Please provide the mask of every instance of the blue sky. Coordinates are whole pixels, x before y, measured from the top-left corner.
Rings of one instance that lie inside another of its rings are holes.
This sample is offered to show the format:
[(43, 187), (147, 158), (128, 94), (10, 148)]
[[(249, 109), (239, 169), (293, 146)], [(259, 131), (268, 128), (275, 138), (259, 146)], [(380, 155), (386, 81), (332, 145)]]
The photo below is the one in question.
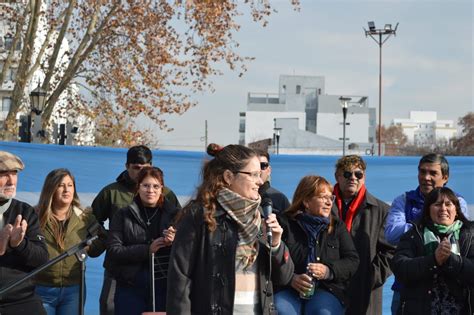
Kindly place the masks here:
[[(248, 15), (239, 19), (242, 29), (234, 36), (240, 44), (239, 52), (243, 55), (256, 57), (254, 61), (248, 64), (249, 71), (240, 79), (236, 72), (226, 71), (224, 75), (214, 79), (215, 93), (207, 92), (193, 97), (199, 101), (199, 105), (181, 116), (166, 117), (169, 125), (175, 131), (166, 133), (156, 130), (158, 145), (165, 150), (169, 145), (204, 147), (204, 121), (208, 119), (208, 140), (225, 145), (238, 142), (239, 112), (245, 111), (247, 92), (277, 92), (279, 74), (311, 75), (326, 76), (326, 94), (368, 95), (370, 107), (378, 107), (378, 45), (370, 38), (366, 38), (363, 29), (372, 19), (380, 29), (386, 23), (399, 24), (396, 37), (391, 37), (383, 46), (383, 79), (382, 122), (388, 125), (393, 118), (408, 118), (409, 110), (430, 110), (438, 112), (438, 119), (456, 119), (473, 110), (473, 5), (471, 0), (430, 1), (424, 0), (385, 0), (373, 1), (301, 0), (301, 11), (295, 13), (288, 0), (271, 1), (278, 12), (269, 18), (269, 25), (264, 28), (252, 22)], [(155, 128), (145, 124), (145, 128)]]

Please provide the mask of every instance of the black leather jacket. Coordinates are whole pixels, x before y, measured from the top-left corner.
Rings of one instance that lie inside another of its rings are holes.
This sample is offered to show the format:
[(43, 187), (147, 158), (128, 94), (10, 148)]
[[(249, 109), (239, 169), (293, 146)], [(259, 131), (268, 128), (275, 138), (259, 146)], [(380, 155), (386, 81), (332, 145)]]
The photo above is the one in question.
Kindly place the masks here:
[[(114, 216), (110, 225), (107, 243), (107, 251), (104, 264), (106, 268), (118, 282), (129, 285), (134, 285), (134, 281), (137, 273), (141, 270), (148, 268), (149, 264), (149, 249), (151, 241), (156, 238), (162, 236), (162, 231), (172, 225), (175, 217), (180, 209), (176, 208), (165, 197), (163, 206), (157, 210), (160, 212), (156, 220), (157, 227), (147, 226), (142, 215), (142, 211), (135, 200), (127, 207), (119, 210)], [(161, 249), (154, 255), (159, 259), (162, 264), (168, 264), (170, 248), (166, 247)], [(152, 230), (158, 231), (158, 235), (151, 235)], [(167, 275), (160, 275), (160, 279)]]
[[(329, 267), (334, 277), (330, 280), (323, 280), (317, 282), (318, 287), (325, 289), (335, 295), (343, 304), (347, 305), (349, 297), (347, 292), (351, 278), (355, 273), (359, 264), (359, 257), (351, 237), (344, 224), (336, 218), (333, 218), (334, 222), (334, 229), (330, 235), (327, 229), (320, 232), (316, 246), (316, 258), (322, 263)], [(295, 274), (301, 274), (306, 273), (308, 250), (308, 237), (306, 232), (298, 221), (284, 214), (277, 217), (284, 231), (282, 238), (289, 248), (290, 254), (295, 265)]]
[[(231, 315), (233, 311), (235, 288), (235, 256), (238, 239), (237, 225), (221, 208), (217, 209), (215, 215), (217, 226), (215, 232), (209, 232), (203, 217), (204, 210), (199, 204), (189, 207), (178, 225), (177, 233), (173, 244), (168, 274), (167, 315), (182, 314), (207, 315), (212, 314)], [(259, 248), (259, 252), (257, 257), (260, 294), (260, 299), (263, 314), (274, 314), (272, 280), (274, 284), (285, 285), (290, 281), (293, 274), (293, 265), (287, 247), (282, 242), (276, 253), (272, 253), (272, 276), (268, 278), (269, 262), (269, 249), (261, 242)]]
[(423, 235), (423, 225), (416, 225), (402, 236), (392, 261), (392, 269), (396, 277), (403, 285), (401, 292), (401, 301), (398, 314), (431, 314), (431, 295), (435, 277), (443, 277), (452, 295), (461, 300), (465, 307), (461, 314), (474, 314), (474, 223), (465, 223), (461, 229), (459, 242), (461, 257), (452, 253), (444, 265), (437, 266), (434, 255), (424, 255)]

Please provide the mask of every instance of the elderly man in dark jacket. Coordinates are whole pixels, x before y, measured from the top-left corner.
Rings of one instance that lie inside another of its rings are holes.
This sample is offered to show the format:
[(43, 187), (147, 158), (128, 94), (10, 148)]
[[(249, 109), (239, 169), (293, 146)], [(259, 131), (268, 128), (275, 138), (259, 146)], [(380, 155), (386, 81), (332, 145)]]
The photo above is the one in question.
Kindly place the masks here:
[(382, 296), (383, 284), (391, 274), (389, 263), (393, 255), (395, 248), (386, 241), (384, 235), (384, 228), (389, 206), (369, 193), (365, 186), (365, 175), (366, 165), (362, 158), (356, 155), (347, 155), (337, 161), (335, 176), (337, 183), (334, 188), (336, 199), (333, 205), (333, 211), (345, 224), (352, 237), (360, 259), (359, 267), (352, 280), (348, 292), (350, 299), (349, 306), (346, 312), (347, 315), (382, 314)]
[[(22, 278), (28, 273), (48, 260), (48, 254), (44, 238), (40, 230), (38, 218), (33, 208), (29, 205), (15, 199), (17, 180), (17, 173), (25, 167), (20, 158), (8, 152), (0, 151), (0, 277), (0, 286), (4, 287)], [(34, 284), (30, 281), (26, 281), (0, 296), (0, 314), (46, 314), (41, 301), (34, 291)]]

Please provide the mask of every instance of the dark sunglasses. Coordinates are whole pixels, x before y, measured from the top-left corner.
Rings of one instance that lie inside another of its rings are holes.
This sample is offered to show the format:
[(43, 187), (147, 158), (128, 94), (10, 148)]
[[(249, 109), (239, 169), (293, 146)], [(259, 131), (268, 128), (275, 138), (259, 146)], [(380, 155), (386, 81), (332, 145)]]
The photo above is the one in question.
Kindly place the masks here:
[(267, 162), (260, 162), (260, 166), (261, 170), (265, 170), (269, 167), (269, 163)]
[(361, 171), (350, 172), (348, 171), (344, 171), (343, 173), (343, 177), (347, 179), (350, 179), (352, 176), (354, 174), (356, 178), (360, 180), (361, 179), (364, 177), (364, 173)]

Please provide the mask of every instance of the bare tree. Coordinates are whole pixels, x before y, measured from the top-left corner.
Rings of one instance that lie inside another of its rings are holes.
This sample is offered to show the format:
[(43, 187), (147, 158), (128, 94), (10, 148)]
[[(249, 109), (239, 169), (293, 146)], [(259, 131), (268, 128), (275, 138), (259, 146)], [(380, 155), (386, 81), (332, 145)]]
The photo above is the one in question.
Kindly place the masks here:
[(467, 155), (474, 156), (474, 112), (469, 112), (464, 116), (459, 119), (459, 123), (462, 127), (462, 136), (457, 139), (453, 140), (453, 146), (455, 151), (457, 155)]

